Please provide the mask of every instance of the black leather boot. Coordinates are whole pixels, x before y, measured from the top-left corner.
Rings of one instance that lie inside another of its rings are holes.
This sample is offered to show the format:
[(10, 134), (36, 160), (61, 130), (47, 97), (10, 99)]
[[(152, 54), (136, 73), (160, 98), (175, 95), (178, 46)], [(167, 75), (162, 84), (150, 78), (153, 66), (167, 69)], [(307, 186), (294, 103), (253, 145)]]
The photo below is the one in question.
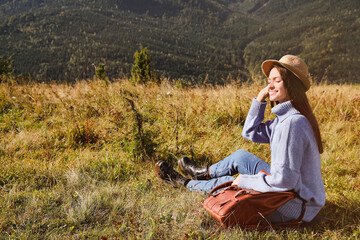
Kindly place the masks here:
[(178, 166), (181, 172), (186, 176), (188, 176), (195, 180), (206, 180), (210, 179), (209, 172), (209, 168), (208, 166), (202, 167), (197, 166), (190, 158), (186, 157), (182, 157), (182, 158), (178, 160)]
[(155, 169), (159, 177), (166, 182), (169, 183), (176, 185), (181, 185), (186, 186), (187, 184), (190, 180), (186, 178), (179, 173), (175, 171), (171, 165), (164, 161), (160, 161), (155, 164)]

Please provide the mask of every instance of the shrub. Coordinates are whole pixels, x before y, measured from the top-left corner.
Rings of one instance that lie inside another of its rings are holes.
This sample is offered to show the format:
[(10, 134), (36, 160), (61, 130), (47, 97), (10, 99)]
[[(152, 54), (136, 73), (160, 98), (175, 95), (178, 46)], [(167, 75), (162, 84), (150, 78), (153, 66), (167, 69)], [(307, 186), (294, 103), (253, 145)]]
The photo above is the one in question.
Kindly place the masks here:
[(151, 64), (151, 57), (149, 53), (147, 48), (143, 48), (141, 45), (141, 49), (140, 52), (136, 51), (134, 55), (135, 60), (131, 70), (131, 73), (133, 82), (138, 83), (146, 83), (150, 81), (157, 82), (160, 80), (157, 78), (155, 73)]
[[(135, 105), (135, 101), (125, 96), (122, 97), (129, 103), (133, 117), (132, 124), (132, 130), (131, 139), (124, 139), (123, 145), (125, 149), (132, 153), (133, 157), (143, 160), (141, 161), (150, 160), (155, 153), (155, 149), (157, 145), (153, 139), (155, 135), (154, 131), (148, 130), (144, 130), (143, 124), (146, 120), (143, 115), (139, 112)], [(124, 94), (128, 94), (133, 95), (125, 91)]]
[(104, 80), (106, 76), (106, 74), (105, 65), (103, 64), (98, 64), (100, 65), (96, 68), (95, 72), (98, 79), (99, 78), (100, 80)]
[(7, 57), (7, 58), (3, 56), (0, 56), (0, 82), (2, 82), (11, 77), (14, 71), (12, 67), (12, 64), (11, 57)]

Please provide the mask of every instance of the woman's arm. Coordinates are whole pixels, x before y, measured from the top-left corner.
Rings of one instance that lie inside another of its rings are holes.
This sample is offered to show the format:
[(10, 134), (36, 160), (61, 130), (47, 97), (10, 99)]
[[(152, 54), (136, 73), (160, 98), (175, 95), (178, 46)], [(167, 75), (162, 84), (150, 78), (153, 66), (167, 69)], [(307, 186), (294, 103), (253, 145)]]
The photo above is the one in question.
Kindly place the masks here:
[(247, 139), (257, 143), (270, 143), (270, 138), (274, 123), (275, 120), (267, 121), (263, 123), (265, 110), (266, 108), (267, 102), (260, 102), (256, 99), (254, 98), (251, 106), (245, 121), (244, 128), (243, 126), (242, 136)]
[(238, 182), (239, 187), (248, 188), (263, 192), (276, 191), (285, 191), (295, 189), (300, 178), (300, 173), (304, 152), (308, 151), (307, 147), (309, 143), (309, 137), (312, 132), (311, 128), (304, 117), (296, 117), (283, 123), (282, 127), (281, 134), (276, 137), (279, 140), (272, 146), (271, 167), (270, 175), (266, 175), (265, 173), (261, 173), (254, 175), (242, 175)]
[(252, 104), (247, 116), (242, 133), (243, 137), (257, 143), (270, 143), (270, 139), (273, 121), (269, 121), (262, 123), (264, 119), (264, 114), (267, 103), (265, 100), (269, 97), (268, 89), (269, 85), (261, 90), (258, 94), (257, 98), (253, 100)]

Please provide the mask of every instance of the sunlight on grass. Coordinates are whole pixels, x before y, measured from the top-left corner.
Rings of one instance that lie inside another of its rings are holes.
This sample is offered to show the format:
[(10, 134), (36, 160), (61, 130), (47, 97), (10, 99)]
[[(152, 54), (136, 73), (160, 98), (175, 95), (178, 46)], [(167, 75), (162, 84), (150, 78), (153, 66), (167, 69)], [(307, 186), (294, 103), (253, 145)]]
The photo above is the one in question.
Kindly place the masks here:
[[(183, 154), (192, 157), (200, 164), (213, 164), (241, 147), (270, 162), (270, 150), (268, 145), (255, 144), (242, 138), (241, 131), (252, 99), (262, 87), (257, 84), (232, 85), (213, 87), (178, 88), (168, 83), (143, 85), (133, 85), (123, 79), (110, 84), (100, 81), (81, 81), (74, 84), (36, 84), (22, 85), (0, 84), (0, 159), (2, 167), (0, 171), (0, 235), (6, 238), (35, 239), (80, 239), (84, 238), (157, 239), (228, 239), (251, 238), (272, 239), (284, 238), (331, 239), (358, 238), (360, 234), (360, 179), (359, 147), (360, 125), (360, 85), (318, 85), (311, 89), (308, 96), (320, 124), (325, 150), (322, 156), (322, 172), (327, 194), (327, 202), (320, 214), (329, 219), (314, 228), (300, 229), (288, 229), (260, 232), (249, 232), (238, 229), (224, 230), (202, 209), (201, 202), (205, 196), (163, 184), (156, 176), (153, 164), (161, 159), (174, 164)], [(267, 107), (266, 120), (274, 117)]]

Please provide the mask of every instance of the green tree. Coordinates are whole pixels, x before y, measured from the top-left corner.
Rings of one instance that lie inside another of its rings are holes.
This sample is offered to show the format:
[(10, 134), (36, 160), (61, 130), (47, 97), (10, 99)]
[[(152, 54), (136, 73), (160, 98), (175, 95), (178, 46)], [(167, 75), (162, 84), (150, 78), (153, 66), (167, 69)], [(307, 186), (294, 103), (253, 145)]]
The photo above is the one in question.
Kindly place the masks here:
[(151, 57), (149, 53), (147, 48), (143, 48), (141, 45), (141, 49), (140, 52), (136, 51), (134, 55), (135, 61), (134, 59), (134, 63), (132, 66), (131, 73), (133, 81), (139, 83), (145, 83), (151, 81), (157, 81), (157, 77), (156, 77), (153, 69), (151, 63)]
[(12, 62), (11, 57), (0, 56), (0, 82), (1, 82), (10, 77), (11, 77), (14, 71), (14, 69), (12, 67)]
[(105, 65), (103, 64), (99, 64), (99, 65), (96, 69), (95, 71), (96, 75), (99, 79), (104, 80), (106, 76), (106, 74)]

